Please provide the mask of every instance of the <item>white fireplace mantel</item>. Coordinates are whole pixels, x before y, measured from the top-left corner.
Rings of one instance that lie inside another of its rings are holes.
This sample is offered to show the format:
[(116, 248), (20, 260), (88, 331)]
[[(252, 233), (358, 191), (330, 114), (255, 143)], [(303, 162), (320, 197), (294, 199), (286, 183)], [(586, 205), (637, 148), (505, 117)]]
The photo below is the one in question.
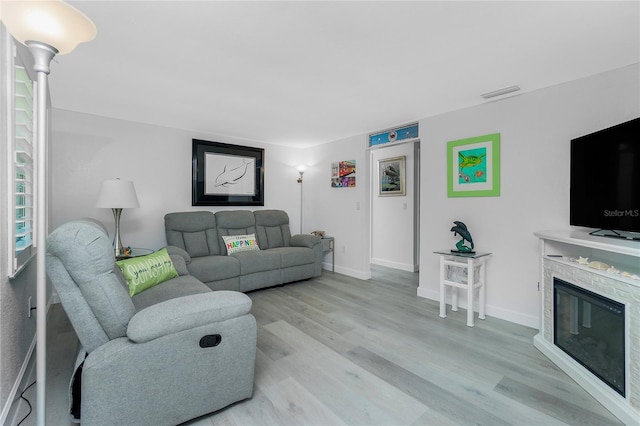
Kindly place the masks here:
[[(562, 231), (540, 231), (533, 234), (540, 239), (540, 271), (541, 315), (540, 331), (534, 338), (534, 345), (623, 422), (630, 425), (638, 425), (640, 417), (640, 278), (640, 242), (621, 239), (593, 236), (583, 231), (566, 230)], [(585, 289), (625, 304), (626, 354), (626, 396), (622, 397), (610, 388), (560, 349), (554, 345), (553, 330), (553, 277), (566, 280)], [(575, 261), (581, 257), (593, 261), (599, 261), (615, 267), (620, 272), (613, 273), (592, 268), (587, 264), (580, 264)]]
[(544, 240), (565, 243), (571, 245), (600, 250), (639, 258), (638, 260), (640, 263), (640, 241), (637, 241), (590, 235), (588, 232), (579, 230), (548, 230), (535, 232), (534, 235)]

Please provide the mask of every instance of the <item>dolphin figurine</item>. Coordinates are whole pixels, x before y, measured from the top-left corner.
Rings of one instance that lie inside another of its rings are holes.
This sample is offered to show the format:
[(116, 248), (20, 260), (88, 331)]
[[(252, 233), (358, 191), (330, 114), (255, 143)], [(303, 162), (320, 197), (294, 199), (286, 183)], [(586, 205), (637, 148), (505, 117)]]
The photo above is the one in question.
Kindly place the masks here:
[[(474, 245), (471, 235), (466, 226), (463, 222), (459, 221), (454, 221), (455, 226), (451, 228), (451, 232), (454, 232), (454, 235), (462, 237), (462, 238), (456, 245), (458, 251), (463, 252), (469, 253), (473, 251)], [(470, 247), (464, 244), (465, 240), (470, 243)]]

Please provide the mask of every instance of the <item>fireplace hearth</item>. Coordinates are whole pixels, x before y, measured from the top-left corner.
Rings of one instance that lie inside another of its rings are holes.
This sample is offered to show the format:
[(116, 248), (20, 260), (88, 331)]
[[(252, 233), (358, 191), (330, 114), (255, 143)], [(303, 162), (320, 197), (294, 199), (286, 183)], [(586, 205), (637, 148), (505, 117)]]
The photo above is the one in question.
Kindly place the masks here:
[[(582, 231), (543, 231), (534, 233), (540, 240), (541, 273), (540, 278), (541, 304), (541, 317), (540, 332), (534, 337), (534, 345), (625, 424), (637, 425), (640, 417), (640, 279), (640, 242), (610, 240), (591, 236)], [(616, 268), (603, 268), (602, 264), (612, 265)]]

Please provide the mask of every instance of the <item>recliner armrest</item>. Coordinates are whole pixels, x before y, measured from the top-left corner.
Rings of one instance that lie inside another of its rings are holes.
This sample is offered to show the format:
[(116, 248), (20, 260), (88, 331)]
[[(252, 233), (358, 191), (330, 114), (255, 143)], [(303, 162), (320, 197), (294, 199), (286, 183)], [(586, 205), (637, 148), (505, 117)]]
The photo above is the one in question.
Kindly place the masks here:
[(298, 234), (292, 236), (290, 240), (291, 246), (300, 247), (305, 247), (312, 248), (316, 245), (321, 244), (321, 239), (315, 235), (307, 234)]
[(177, 271), (180, 276), (189, 275), (189, 271), (187, 265), (191, 262), (191, 258), (189, 254), (184, 250), (178, 247), (174, 246), (166, 246), (166, 249)]
[(251, 299), (243, 293), (232, 291), (217, 291), (209, 293), (186, 296), (166, 301), (146, 308), (134, 315), (128, 324), (127, 335), (129, 339), (135, 343), (144, 343), (157, 338), (208, 324), (219, 322), (244, 315), (249, 313), (252, 305)]
[(188, 252), (179, 247), (175, 246), (166, 246), (167, 251), (169, 255), (176, 255), (180, 256), (184, 258), (186, 264), (189, 264), (191, 261), (191, 257)]

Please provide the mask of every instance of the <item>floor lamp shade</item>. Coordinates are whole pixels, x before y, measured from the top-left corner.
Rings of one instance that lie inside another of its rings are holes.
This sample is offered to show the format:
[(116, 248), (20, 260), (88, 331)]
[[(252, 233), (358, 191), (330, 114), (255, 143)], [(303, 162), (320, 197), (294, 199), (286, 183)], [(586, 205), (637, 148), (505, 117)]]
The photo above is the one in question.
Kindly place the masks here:
[(116, 257), (124, 254), (124, 249), (120, 235), (120, 219), (123, 208), (138, 208), (139, 204), (133, 182), (116, 179), (111, 180), (105, 180), (102, 184), (96, 206), (99, 208), (111, 208), (114, 216), (115, 226), (115, 230), (113, 244)]
[(58, 54), (63, 55), (72, 51), (80, 43), (89, 41), (95, 38), (97, 31), (92, 21), (81, 12), (63, 1), (55, 0), (45, 1), (3, 1), (2, 7), (0, 11), (0, 18), (14, 38), (24, 44), (31, 41), (35, 41), (46, 44), (56, 49)]

